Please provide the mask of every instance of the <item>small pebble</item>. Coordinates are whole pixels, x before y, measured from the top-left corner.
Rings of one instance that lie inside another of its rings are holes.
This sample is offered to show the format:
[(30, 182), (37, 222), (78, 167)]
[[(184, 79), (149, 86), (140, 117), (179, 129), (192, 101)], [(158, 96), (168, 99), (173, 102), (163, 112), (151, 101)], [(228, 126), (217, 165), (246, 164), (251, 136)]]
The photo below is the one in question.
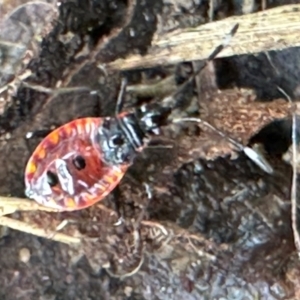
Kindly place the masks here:
[(72, 284), (70, 283), (74, 282), (74, 276), (72, 274), (68, 274), (66, 277), (66, 280), (65, 280), (67, 284)]
[(27, 248), (21, 248), (19, 252), (19, 260), (24, 263), (28, 263), (30, 259), (31, 254), (30, 253), (29, 249)]
[(132, 295), (133, 289), (132, 287), (128, 286), (127, 285), (124, 289), (124, 295), (125, 293), (126, 297), (130, 297)]

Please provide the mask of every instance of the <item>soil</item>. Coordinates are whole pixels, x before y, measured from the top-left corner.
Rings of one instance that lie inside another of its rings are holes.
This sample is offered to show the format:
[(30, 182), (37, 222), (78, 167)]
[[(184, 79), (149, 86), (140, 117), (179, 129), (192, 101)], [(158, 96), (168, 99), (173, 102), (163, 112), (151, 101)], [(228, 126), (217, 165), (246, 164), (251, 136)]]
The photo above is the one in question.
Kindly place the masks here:
[[(290, 165), (282, 161), (280, 157), (290, 145), (290, 120), (286, 118), (266, 125), (260, 121), (258, 128), (265, 128), (256, 134), (232, 132), (236, 139), (263, 143), (269, 160), (276, 171), (271, 176), (259, 168), (241, 152), (235, 152), (217, 136), (189, 126), (170, 126), (162, 130), (162, 135), (156, 139), (162, 147), (148, 147), (136, 160), (117, 189), (98, 206), (74, 213), (15, 213), (9, 217), (44, 227), (66, 219), (73, 221), (68, 233), (82, 236), (82, 246), (73, 246), (6, 228), (1, 228), (0, 249), (0, 300), (138, 299), (244, 299), (299, 299), (299, 265), (291, 228), (290, 192), (292, 171)], [(20, 62), (18, 51), (9, 58), (0, 43), (2, 71), (1, 80), (2, 86), (23, 74), (25, 64), (32, 74), (22, 81), (45, 89), (28, 87), (15, 80), (14, 94), (6, 90), (1, 93), (0, 140), (0, 194), (4, 196), (24, 197), (24, 168), (31, 153), (40, 141), (41, 137), (25, 138), (28, 132), (51, 129), (76, 118), (90, 116), (113, 116), (121, 78), (119, 71), (106, 69), (104, 64), (133, 53), (146, 54), (154, 34), (180, 27), (189, 27), (208, 22), (209, 1), (125, 0), (74, 0), (61, 3), (40, 34), (22, 41), (31, 57)], [(265, 54), (216, 59), (213, 70), (206, 68), (203, 77), (214, 78), (225, 98), (229, 90), (236, 91), (236, 99), (241, 97), (237, 88), (251, 90), (250, 112), (256, 112), (258, 108), (265, 112), (267, 119), (281, 107), (270, 108), (275, 99), (283, 98), (276, 88), (279, 84), (289, 95), (297, 96), (300, 65), (298, 48), (268, 53), (278, 72), (270, 64)], [(179, 66), (169, 66), (124, 72), (129, 79), (129, 84), (146, 83), (175, 74), (178, 86), (188, 75), (192, 64), (186, 63)], [(199, 99), (194, 86), (179, 99), (175, 115), (203, 114), (204, 107), (212, 109), (205, 101), (194, 109), (194, 105)], [(242, 1), (215, 1), (214, 13), (215, 19), (241, 14)], [(159, 100), (127, 95), (126, 107), (136, 107), (142, 102)], [(134, 245), (135, 224), (146, 206), (146, 211), (139, 229), (141, 241), (135, 249)], [(118, 228), (114, 226), (116, 201), (126, 222)], [(7, 15), (23, 1), (8, 1), (13, 7), (3, 5), (2, 14)], [(60, 87), (72, 87), (77, 89), (67, 93), (48, 94), (46, 88), (58, 91)], [(267, 8), (300, 1), (267, 1)], [(236, 122), (236, 115), (223, 117), (220, 113), (220, 121), (226, 131), (225, 118)], [(144, 183), (149, 184), (153, 197), (148, 204)], [(203, 99), (212, 86), (201, 86)], [(224, 103), (221, 95), (217, 100), (221, 113)], [(254, 11), (261, 10), (261, 2), (254, 2)], [(233, 108), (240, 109), (238, 100), (234, 100)], [(86, 88), (97, 92), (90, 93)]]

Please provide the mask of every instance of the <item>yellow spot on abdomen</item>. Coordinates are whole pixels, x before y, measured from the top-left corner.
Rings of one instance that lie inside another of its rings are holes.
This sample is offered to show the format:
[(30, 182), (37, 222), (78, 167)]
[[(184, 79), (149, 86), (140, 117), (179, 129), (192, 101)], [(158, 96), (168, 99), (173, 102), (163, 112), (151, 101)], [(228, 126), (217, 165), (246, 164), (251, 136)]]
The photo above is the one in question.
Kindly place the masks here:
[(76, 207), (76, 204), (73, 198), (66, 198), (65, 201), (65, 207), (71, 208)]
[(59, 141), (59, 136), (58, 132), (54, 131), (54, 132), (50, 134), (47, 138), (47, 140), (53, 144), (57, 144)]
[(36, 154), (38, 157), (38, 159), (44, 159), (46, 155), (46, 149), (44, 147), (40, 147), (40, 148), (36, 150)]
[(28, 162), (27, 169), (27, 173), (32, 174), (36, 172), (37, 168), (36, 164), (32, 162), (30, 162), (29, 164)]
[(105, 182), (111, 185), (115, 183), (116, 179), (115, 180), (115, 176), (105, 175), (106, 176), (102, 176), (104, 177), (102, 178), (104, 182)]

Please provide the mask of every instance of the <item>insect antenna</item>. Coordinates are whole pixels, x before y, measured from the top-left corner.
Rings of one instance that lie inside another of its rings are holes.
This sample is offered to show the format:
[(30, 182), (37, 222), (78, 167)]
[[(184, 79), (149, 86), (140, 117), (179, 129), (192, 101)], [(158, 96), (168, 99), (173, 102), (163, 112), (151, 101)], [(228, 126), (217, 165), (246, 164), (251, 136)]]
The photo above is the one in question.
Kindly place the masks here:
[(182, 92), (198, 75), (208, 64), (210, 62), (215, 59), (220, 52), (230, 44), (232, 38), (236, 33), (238, 29), (239, 25), (238, 22), (224, 38), (222, 43), (216, 47), (210, 55), (206, 58), (201, 67), (198, 68), (189, 78), (189, 79), (184, 82), (176, 91), (172, 96), (173, 98)]

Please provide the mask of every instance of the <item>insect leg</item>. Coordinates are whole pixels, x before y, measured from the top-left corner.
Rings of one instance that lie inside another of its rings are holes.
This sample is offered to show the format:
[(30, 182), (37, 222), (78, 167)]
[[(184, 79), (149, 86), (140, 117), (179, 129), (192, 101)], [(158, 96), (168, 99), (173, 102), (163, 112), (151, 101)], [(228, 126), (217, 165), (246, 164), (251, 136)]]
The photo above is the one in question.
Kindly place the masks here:
[(273, 172), (273, 168), (263, 156), (263, 155), (251, 148), (243, 145), (237, 141), (231, 138), (207, 122), (203, 120), (200, 118), (179, 118), (173, 120), (173, 123), (188, 122), (196, 122), (202, 124), (218, 134), (219, 135), (227, 140), (239, 150), (244, 152), (247, 157), (251, 159), (254, 163), (264, 171), (267, 173), (272, 174)]

